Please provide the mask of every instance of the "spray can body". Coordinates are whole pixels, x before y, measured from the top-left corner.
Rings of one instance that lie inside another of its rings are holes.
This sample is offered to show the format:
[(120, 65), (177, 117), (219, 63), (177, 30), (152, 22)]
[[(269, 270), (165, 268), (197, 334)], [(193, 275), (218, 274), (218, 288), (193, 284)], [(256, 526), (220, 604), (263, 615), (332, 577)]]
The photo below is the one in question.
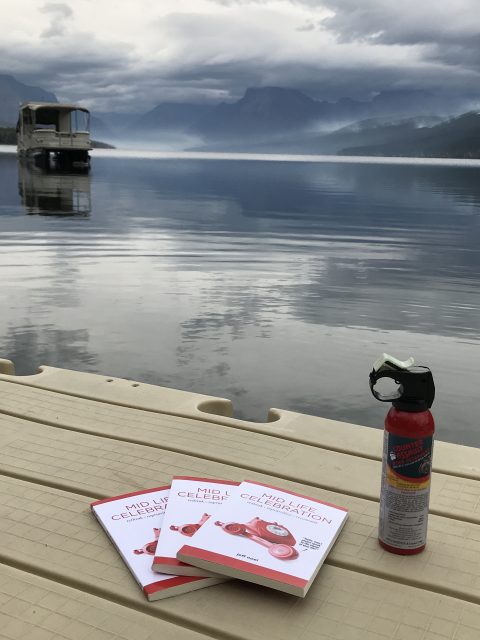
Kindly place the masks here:
[(433, 416), (429, 410), (403, 410), (402, 406), (393, 404), (386, 417), (385, 424), (380, 501), (379, 542), (388, 551), (399, 554), (408, 555), (419, 553), (425, 548), (427, 530), (434, 429), (435, 428)]

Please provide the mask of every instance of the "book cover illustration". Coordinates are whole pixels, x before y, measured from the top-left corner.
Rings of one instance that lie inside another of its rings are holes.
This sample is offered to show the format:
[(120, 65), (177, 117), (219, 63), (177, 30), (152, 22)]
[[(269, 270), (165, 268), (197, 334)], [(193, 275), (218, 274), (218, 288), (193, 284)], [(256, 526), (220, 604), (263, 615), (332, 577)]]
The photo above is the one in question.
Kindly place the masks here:
[(254, 482), (243, 482), (221, 512), (221, 518), (211, 518), (203, 526), (179, 551), (178, 558), (211, 571), (268, 586), (303, 598), (345, 523), (348, 514), (346, 509), (312, 498), (278, 488)]
[(168, 508), (159, 537), (155, 556), (153, 560), (152, 569), (158, 572), (189, 576), (213, 576), (212, 571), (192, 566), (177, 559), (177, 552), (184, 545), (186, 540), (194, 538), (205, 524), (211, 517), (217, 517), (230, 497), (232, 491), (238, 486), (237, 482), (204, 478), (178, 476), (173, 478), (172, 482)]
[(145, 554), (154, 556), (160, 531), (160, 528), (153, 528), (154, 539), (149, 542), (139, 549), (135, 549), (133, 552), (138, 555)]
[(235, 522), (229, 523), (215, 522), (215, 526), (220, 526), (227, 534), (241, 536), (247, 538), (267, 548), (269, 553), (276, 558), (284, 560), (294, 559), (298, 557), (298, 550), (295, 548), (296, 540), (291, 532), (284, 526), (276, 522), (268, 522), (263, 520), (258, 517), (256, 517), (244, 524)]
[(98, 501), (91, 504), (92, 511), (112, 541), (127, 566), (141, 587), (148, 600), (161, 599), (221, 582), (221, 579), (166, 575), (153, 572), (151, 566), (168, 501), (169, 486), (140, 491)]

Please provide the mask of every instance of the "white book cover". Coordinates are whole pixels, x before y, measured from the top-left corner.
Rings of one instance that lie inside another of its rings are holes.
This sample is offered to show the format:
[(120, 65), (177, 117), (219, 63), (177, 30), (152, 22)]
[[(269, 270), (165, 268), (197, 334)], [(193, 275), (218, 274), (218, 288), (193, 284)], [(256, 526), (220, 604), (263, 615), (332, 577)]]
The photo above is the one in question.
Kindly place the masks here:
[(231, 494), (238, 486), (238, 482), (205, 478), (178, 476), (172, 479), (171, 489), (168, 506), (159, 538), (152, 566), (153, 570), (158, 572), (192, 576), (210, 576), (215, 575), (210, 571), (192, 566), (177, 559), (177, 552), (187, 541), (192, 539), (210, 517), (215, 517), (223, 509)]
[(139, 491), (97, 501), (90, 505), (92, 510), (148, 599), (152, 601), (209, 586), (225, 580), (221, 578), (202, 578), (159, 574), (152, 571), (151, 564), (166, 509), (170, 486)]
[(260, 483), (244, 481), (218, 515), (209, 519), (190, 541), (181, 548), (178, 554), (179, 559), (214, 572), (268, 586), (297, 596), (304, 597), (346, 521), (347, 509), (312, 498)]

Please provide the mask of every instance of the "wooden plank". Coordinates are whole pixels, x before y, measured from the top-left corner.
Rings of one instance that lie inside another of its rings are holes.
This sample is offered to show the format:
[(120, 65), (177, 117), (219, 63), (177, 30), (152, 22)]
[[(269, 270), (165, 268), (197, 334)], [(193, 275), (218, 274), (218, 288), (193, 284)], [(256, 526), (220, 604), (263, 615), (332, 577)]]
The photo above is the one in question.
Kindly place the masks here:
[(92, 640), (111, 640), (115, 638), (127, 640), (156, 640), (160, 637), (165, 640), (202, 640), (213, 637), (165, 620), (136, 610), (105, 599), (12, 567), (0, 564), (0, 636), (12, 640), (49, 640), (55, 638), (66, 640), (78, 640), (83, 637)]
[[(12, 445), (1, 446), (0, 470), (11, 475), (54, 486), (71, 487), (72, 491), (97, 497), (104, 497), (167, 483), (173, 475), (195, 475), (240, 480), (247, 478), (279, 486), (323, 500), (341, 505), (349, 509), (349, 518), (340, 538), (326, 562), (354, 571), (359, 571), (387, 579), (402, 580), (410, 584), (480, 603), (480, 525), (434, 515), (430, 515), (427, 551), (412, 559), (386, 553), (377, 544), (378, 504), (370, 501), (272, 477), (270, 473), (245, 472), (241, 467), (217, 463), (186, 455), (143, 446), (35, 425), (38, 432), (30, 431), (24, 439), (18, 434)], [(68, 517), (72, 524), (71, 533), (86, 528), (85, 514), (88, 510), (86, 499), (78, 496), (72, 502), (76, 515), (68, 509), (66, 516), (61, 509), (68, 504), (64, 499), (55, 507), (55, 492), (52, 488), (30, 485), (33, 495), (39, 495), (31, 502), (13, 496), (19, 481), (5, 477), (2, 483), (0, 528), (6, 536), (13, 534), (0, 553), (9, 554), (17, 549), (19, 559), (26, 547), (19, 543), (17, 534), (38, 524), (50, 531), (50, 521), (46, 521), (43, 510), (39, 522), (35, 515), (38, 501), (43, 505), (47, 500), (52, 520)], [(63, 539), (58, 544), (71, 548), (74, 542)], [(23, 509), (11, 509), (11, 505), (22, 503)], [(54, 545), (55, 536), (48, 542), (50, 551)], [(52, 534), (58, 531), (58, 524), (53, 524)]]
[[(257, 423), (231, 418), (232, 406), (229, 400), (114, 378), (49, 367), (41, 367), (41, 373), (29, 376), (0, 375), (0, 399), (6, 392), (7, 388), (1, 381), (14, 383), (35, 389), (39, 388), (63, 394), (81, 397), (121, 406), (126, 406), (143, 410), (182, 416), (232, 427), (239, 430), (249, 431), (350, 454), (380, 460), (382, 450), (382, 430), (278, 409), (270, 409), (267, 423)], [(434, 469), (442, 473), (480, 480), (480, 449), (453, 444), (437, 440), (435, 444)], [(27, 394), (19, 393), (19, 400)], [(8, 391), (15, 398), (15, 391)]]
[[(394, 638), (477, 640), (480, 629), (480, 607), (475, 603), (341, 568), (325, 564), (305, 600), (253, 585), (234, 581), (154, 603), (145, 600), (114, 549), (87, 508), (89, 498), (6, 478), (2, 485), (0, 526), (2, 533), (1, 558), (20, 567), (25, 567), (81, 591), (93, 590), (104, 598), (112, 599), (177, 623), (185, 622), (206, 633), (211, 630), (215, 637), (241, 638), (251, 640), (265, 640), (265, 636), (284, 640), (295, 638), (302, 640), (382, 640)], [(400, 559), (401, 574), (392, 567), (391, 579), (406, 575), (418, 559)], [(127, 637), (142, 638), (133, 632), (130, 624)]]
[[(301, 444), (271, 436), (181, 417), (141, 411), (15, 385), (4, 393), (0, 382), (0, 411), (23, 416), (29, 420), (45, 421), (63, 428), (135, 442), (192, 455), (198, 455), (217, 462), (236, 463), (240, 456), (242, 466), (252, 471), (269, 472), (280, 477), (371, 500), (378, 500), (380, 477), (380, 462)], [(431, 511), (437, 514), (480, 522), (480, 481), (434, 473), (432, 480)], [(18, 426), (0, 413), (0, 424), (5, 425), (0, 440), (5, 448), (10, 440), (18, 437)], [(32, 428), (24, 424), (23, 428)]]

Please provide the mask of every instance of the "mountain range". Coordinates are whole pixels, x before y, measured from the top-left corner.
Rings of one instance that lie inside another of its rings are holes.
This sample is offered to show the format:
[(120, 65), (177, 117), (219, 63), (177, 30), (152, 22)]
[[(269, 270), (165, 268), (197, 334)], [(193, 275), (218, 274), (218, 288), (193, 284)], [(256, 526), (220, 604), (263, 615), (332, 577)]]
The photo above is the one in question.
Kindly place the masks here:
[[(156, 145), (161, 148), (176, 140), (178, 145), (202, 150), (364, 155), (429, 155), (463, 157), (480, 157), (478, 112), (465, 113), (466, 102), (457, 96), (440, 96), (428, 91), (384, 91), (366, 102), (346, 97), (333, 102), (314, 99), (299, 90), (281, 87), (258, 87), (247, 89), (243, 97), (238, 100), (216, 104), (172, 103), (162, 103), (146, 113), (93, 113), (91, 123), (92, 133), (95, 138), (120, 145), (125, 142)], [(28, 100), (58, 102), (55, 95), (38, 87), (25, 86), (12, 76), (0, 75), (0, 126), (12, 126), (16, 121), (19, 103)]]
[(234, 102), (211, 105), (168, 103), (161, 104), (132, 123), (133, 130), (153, 132), (172, 128), (198, 135), (208, 142), (220, 141), (224, 144), (241, 141), (242, 143), (284, 138), (293, 132), (297, 134), (303, 131), (309, 134), (332, 130), (351, 123), (370, 118), (400, 118), (435, 115), (444, 117), (461, 112), (462, 100), (447, 100), (425, 91), (392, 91), (379, 93), (369, 101), (360, 101), (345, 97), (333, 102), (315, 100), (299, 90), (280, 87), (247, 88), (243, 97)]
[(13, 76), (0, 74), (0, 126), (11, 126), (16, 123), (18, 115), (19, 104), (25, 101), (54, 102), (59, 102), (54, 94), (37, 87), (29, 86), (17, 81)]
[(372, 144), (372, 139), (366, 144), (358, 144), (340, 149), (338, 153), (345, 155), (392, 156), (398, 156), (468, 158), (480, 158), (480, 113), (475, 111), (452, 118), (429, 127), (417, 127), (406, 134), (398, 135), (387, 141), (382, 139)]

